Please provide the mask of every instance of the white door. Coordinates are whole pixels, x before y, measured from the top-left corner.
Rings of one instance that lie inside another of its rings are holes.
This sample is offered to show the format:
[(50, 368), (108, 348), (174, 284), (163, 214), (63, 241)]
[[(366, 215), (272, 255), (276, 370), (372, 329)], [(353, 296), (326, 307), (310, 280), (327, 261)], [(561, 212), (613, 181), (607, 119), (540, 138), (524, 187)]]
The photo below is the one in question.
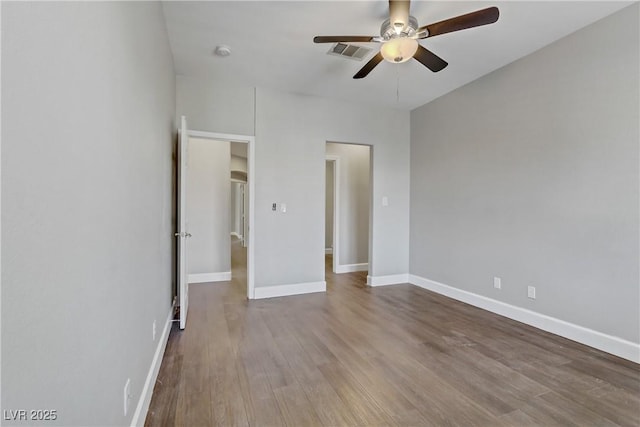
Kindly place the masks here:
[(178, 217), (178, 232), (175, 233), (178, 240), (178, 281), (180, 312), (180, 329), (185, 329), (188, 310), (188, 284), (187, 261), (187, 238), (191, 236), (188, 232), (187, 228), (186, 207), (187, 168), (188, 146), (188, 134), (186, 117), (182, 115), (179, 138), (178, 149), (178, 207), (177, 211)]

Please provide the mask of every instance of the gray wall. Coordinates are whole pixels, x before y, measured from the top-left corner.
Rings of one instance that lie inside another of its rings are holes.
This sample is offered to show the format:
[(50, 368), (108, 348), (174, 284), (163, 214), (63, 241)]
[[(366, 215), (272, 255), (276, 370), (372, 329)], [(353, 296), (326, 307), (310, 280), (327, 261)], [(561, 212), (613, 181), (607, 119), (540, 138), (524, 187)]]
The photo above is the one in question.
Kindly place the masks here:
[[(628, 340), (639, 343), (639, 119), (639, 83), (638, 4), (617, 13), (416, 110), (411, 113), (411, 273)], [(527, 285), (537, 286), (537, 300), (527, 299)], [(493, 276), (502, 277), (502, 291), (493, 289)]]
[(254, 136), (254, 114), (255, 96), (253, 87), (242, 86), (226, 83), (214, 78), (208, 79), (199, 77), (176, 76), (176, 117), (186, 116), (189, 128), (195, 130)]
[(207, 139), (189, 138), (189, 144), (187, 178), (187, 213), (188, 229), (192, 236), (188, 241), (188, 274), (205, 274), (227, 272), (231, 271), (230, 252), (230, 234), (229, 230), (230, 222), (230, 143), (226, 141), (216, 141)]
[(230, 186), (231, 194), (231, 201), (230, 212), (231, 216), (230, 221), (230, 231), (235, 233), (239, 236), (244, 236), (243, 211), (243, 205), (244, 201), (243, 192), (243, 187), (246, 187), (246, 183), (236, 182), (231, 182)]
[(333, 244), (334, 200), (334, 161), (326, 161), (325, 184), (325, 249), (333, 249)]
[[(214, 80), (177, 77), (177, 115), (186, 114), (191, 129), (218, 132), (252, 134), (254, 119), (256, 140), (255, 159), (256, 176), (255, 251), (255, 287), (324, 281), (324, 263), (325, 145), (327, 141), (369, 144), (373, 146), (373, 225), (375, 233), (369, 247), (371, 264), (369, 274), (375, 276), (407, 274), (409, 258), (409, 112), (359, 106), (345, 102), (286, 93), (257, 87), (255, 100), (250, 96), (254, 89), (224, 85)], [(289, 211), (285, 214), (272, 212), (271, 204), (285, 202)], [(224, 119), (217, 118), (213, 112), (232, 104)], [(389, 206), (383, 207), (380, 202), (383, 196), (389, 196)]]
[[(57, 425), (126, 425), (131, 420), (171, 305), (172, 185), (172, 146), (175, 139), (175, 86), (173, 65), (160, 5), (156, 3), (64, 3), (2, 2), (2, 409), (58, 409)], [(123, 417), (123, 389), (127, 378), (131, 379), (132, 402), (128, 417)], [(152, 341), (152, 321), (157, 320), (158, 336)]]
[[(340, 101), (292, 94), (259, 88), (256, 94), (256, 124), (255, 267), (256, 287), (324, 281), (324, 257), (325, 153), (327, 141), (369, 144), (373, 147), (373, 240), (370, 246), (370, 275), (377, 276), (408, 273), (409, 219), (409, 112), (358, 106)], [(286, 203), (289, 211), (285, 214), (271, 211), (272, 202)], [(383, 207), (380, 202), (383, 196), (389, 196), (389, 206)]]
[(339, 258), (339, 264), (346, 265), (368, 263), (368, 258), (370, 199), (370, 147), (363, 145), (331, 143), (327, 143), (327, 154), (336, 156), (340, 158), (339, 195), (339, 229), (340, 237), (338, 254)]

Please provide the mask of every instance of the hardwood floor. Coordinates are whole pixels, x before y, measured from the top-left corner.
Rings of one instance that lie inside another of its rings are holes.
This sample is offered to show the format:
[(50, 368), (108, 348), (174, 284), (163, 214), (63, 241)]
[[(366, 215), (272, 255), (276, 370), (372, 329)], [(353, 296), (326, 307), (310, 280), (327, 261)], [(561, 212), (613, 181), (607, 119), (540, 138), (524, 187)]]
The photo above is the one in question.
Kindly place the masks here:
[(251, 301), (247, 301), (244, 279), (242, 253), (237, 244), (234, 248), (234, 278), (231, 282), (191, 285), (188, 327), (182, 333), (175, 324), (171, 332), (145, 426), (247, 426), (358, 426), (371, 425), (444, 426), (640, 426), (640, 366), (542, 331), (407, 284), (376, 288), (365, 287), (366, 273), (332, 274), (327, 260), (328, 293)]

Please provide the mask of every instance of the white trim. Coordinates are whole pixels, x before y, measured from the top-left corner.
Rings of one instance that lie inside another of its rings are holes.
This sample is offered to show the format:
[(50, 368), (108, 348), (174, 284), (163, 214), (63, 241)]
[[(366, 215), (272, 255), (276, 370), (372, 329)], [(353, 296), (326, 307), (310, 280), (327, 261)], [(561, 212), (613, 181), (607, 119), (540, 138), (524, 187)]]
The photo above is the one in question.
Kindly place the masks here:
[(256, 287), (254, 290), (254, 295), (255, 299), (260, 299), (285, 296), (296, 295), (320, 292), (326, 292), (326, 281), (320, 282), (311, 282), (295, 284), (260, 287)]
[(359, 263), (357, 264), (352, 264), (338, 265), (336, 269), (336, 273), (340, 274), (341, 273), (345, 273), (363, 271), (368, 271), (368, 263)]
[(157, 347), (149, 369), (147, 377), (139, 398), (134, 415), (133, 414), (131, 425), (132, 427), (144, 425), (149, 407), (153, 391), (161, 365), (170, 332), (174, 310), (174, 306), (172, 305), (167, 318), (162, 334), (159, 339)]
[(255, 273), (254, 268), (255, 260), (254, 230), (255, 216), (255, 136), (222, 133), (202, 131), (188, 130), (187, 134), (192, 137), (196, 137), (210, 139), (244, 143), (248, 143), (247, 162), (247, 177), (249, 188), (249, 202), (248, 235), (246, 240), (248, 240), (247, 263), (247, 299), (254, 299)]
[(226, 272), (203, 273), (197, 274), (188, 274), (188, 284), (197, 283), (215, 282), (224, 281), (228, 281), (232, 279), (232, 275), (231, 271)]
[(367, 286), (375, 287), (378, 286), (382, 286), (398, 284), (409, 283), (409, 274), (395, 274), (397, 275), (373, 276), (367, 275)]
[(325, 254), (333, 254), (333, 248), (325, 248)]
[(606, 352), (640, 364), (640, 344), (629, 341), (574, 324), (546, 315), (463, 290), (415, 275), (409, 275), (409, 282), (417, 286), (503, 316), (560, 336)]
[(245, 143), (249, 142), (249, 138), (254, 138), (246, 135), (232, 134), (214, 132), (191, 130), (187, 131), (188, 136), (196, 138), (213, 139), (223, 141)]
[[(248, 186), (248, 209), (249, 212), (247, 230), (244, 236), (243, 244), (247, 247), (247, 298), (251, 299), (254, 298), (255, 274), (255, 237), (254, 227), (255, 221), (255, 180), (255, 137), (249, 137), (248, 142), (248, 170), (247, 174)], [(246, 219), (246, 209), (245, 211), (245, 221)]]
[[(2, 268), (1, 255), (1, 243), (0, 246), (0, 301), (2, 300), (1, 297), (2, 292), (1, 280), (2, 275), (1, 272)], [(2, 366), (1, 360), (2, 358), (2, 341), (0, 338), (0, 367)], [(2, 81), (1, 76), (1, 71), (2, 69), (1, 64), (2, 60), (0, 58), (0, 82)], [(2, 222), (0, 218), (0, 242), (2, 241), (1, 236), (1, 232), (2, 228), (1, 224)], [(0, 402), (3, 402), (2, 397), (1, 386), (0, 389)], [(2, 9), (0, 6), (0, 22), (2, 22), (1, 18), (2, 16)], [(0, 305), (0, 320), (2, 317), (1, 303)], [(2, 377), (1, 372), (2, 370), (0, 369), (0, 384), (2, 384), (1, 377)], [(2, 150), (0, 149), (0, 165), (2, 164), (1, 160), (1, 156)], [(0, 117), (2, 117), (1, 112), (2, 108), (0, 102)], [(0, 135), (2, 135), (1, 130), (2, 126), (0, 122)], [(2, 37), (0, 34), (0, 46), (2, 45), (1, 42)], [(0, 426), (3, 424), (1, 419), (0, 421)], [(0, 148), (2, 143), (0, 137)], [(0, 208), (0, 217), (2, 210), (0, 206)], [(0, 184), (0, 194), (2, 187)], [(0, 205), (2, 198), (0, 195)], [(0, 178), (2, 175), (0, 172)], [(6, 149), (6, 143), (5, 146)]]
[(240, 240), (242, 240), (242, 235), (234, 231), (230, 233), (230, 235), (235, 237)]

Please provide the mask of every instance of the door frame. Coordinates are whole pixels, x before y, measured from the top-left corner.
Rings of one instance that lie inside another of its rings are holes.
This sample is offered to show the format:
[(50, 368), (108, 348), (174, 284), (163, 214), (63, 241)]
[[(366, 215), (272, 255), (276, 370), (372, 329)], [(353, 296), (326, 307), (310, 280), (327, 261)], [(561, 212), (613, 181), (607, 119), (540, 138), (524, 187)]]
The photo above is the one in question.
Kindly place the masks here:
[(255, 204), (255, 137), (247, 135), (233, 134), (192, 130), (188, 130), (186, 134), (190, 137), (233, 142), (244, 143), (248, 144), (247, 157), (247, 182), (249, 190), (249, 200), (248, 207), (249, 211), (248, 226), (248, 236), (243, 236), (248, 239), (247, 262), (247, 299), (255, 299), (255, 279), (254, 275), (255, 255), (254, 232)]

